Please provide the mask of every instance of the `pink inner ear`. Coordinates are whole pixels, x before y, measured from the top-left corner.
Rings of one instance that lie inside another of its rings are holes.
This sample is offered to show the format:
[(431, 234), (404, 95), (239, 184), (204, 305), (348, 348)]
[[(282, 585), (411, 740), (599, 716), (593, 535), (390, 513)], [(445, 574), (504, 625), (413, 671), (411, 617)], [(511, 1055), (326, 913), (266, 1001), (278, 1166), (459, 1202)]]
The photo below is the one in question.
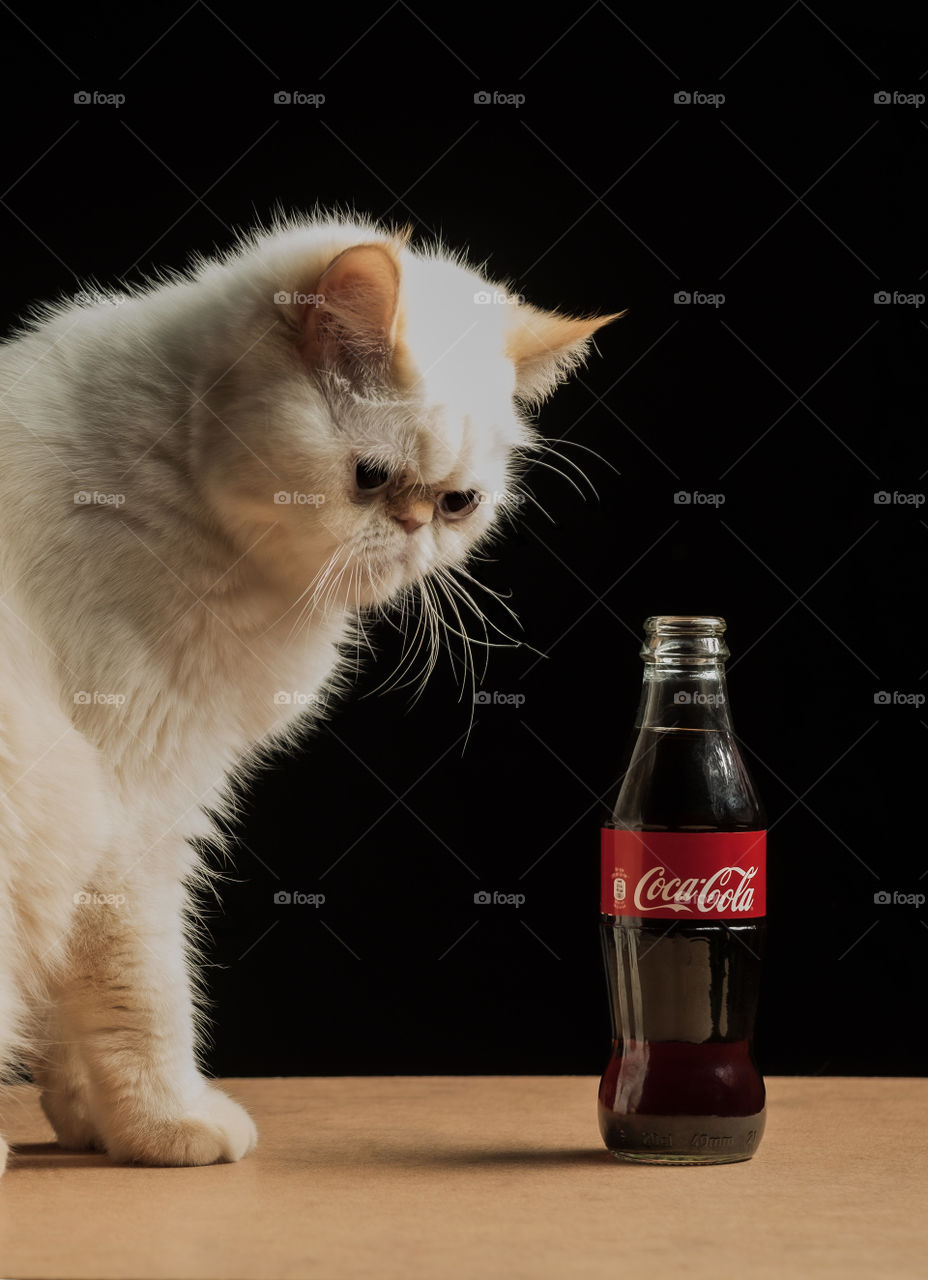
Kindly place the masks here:
[(381, 245), (359, 245), (345, 250), (330, 263), (318, 281), (315, 291), (319, 300), (306, 305), (306, 329), (305, 350), (308, 357), (315, 362), (338, 363), (349, 357), (356, 360), (367, 352), (384, 354), (392, 344), (399, 296), (399, 269), (392, 255)]

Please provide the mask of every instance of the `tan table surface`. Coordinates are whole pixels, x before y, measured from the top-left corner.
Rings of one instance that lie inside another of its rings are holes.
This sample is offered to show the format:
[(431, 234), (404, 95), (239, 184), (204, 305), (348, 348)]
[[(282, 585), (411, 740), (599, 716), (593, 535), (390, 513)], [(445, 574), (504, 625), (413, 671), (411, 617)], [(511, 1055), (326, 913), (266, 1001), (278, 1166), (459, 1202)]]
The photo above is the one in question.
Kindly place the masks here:
[(729, 1166), (671, 1168), (620, 1165), (601, 1147), (595, 1113), (596, 1081), (590, 1077), (390, 1077), (229, 1080), (226, 1089), (250, 1108), (261, 1132), (259, 1150), (239, 1164), (196, 1169), (113, 1167), (104, 1156), (60, 1152), (30, 1088), (18, 1085), (0, 1099), (1, 1129), (17, 1150), (0, 1185), (0, 1274), (5, 1277), (118, 1280), (202, 1277), (229, 1280), (365, 1279), (454, 1280), (465, 1277), (616, 1279), (626, 1276), (860, 1278), (928, 1277), (928, 1078), (770, 1078), (767, 1133), (753, 1161)]

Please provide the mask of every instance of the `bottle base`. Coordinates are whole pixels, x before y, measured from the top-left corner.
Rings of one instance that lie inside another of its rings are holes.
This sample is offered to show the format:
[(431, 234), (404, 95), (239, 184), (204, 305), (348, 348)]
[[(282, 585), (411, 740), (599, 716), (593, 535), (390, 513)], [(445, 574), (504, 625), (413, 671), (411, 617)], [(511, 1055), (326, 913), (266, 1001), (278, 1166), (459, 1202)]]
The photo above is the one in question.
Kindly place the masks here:
[(611, 1150), (610, 1154), (621, 1163), (660, 1165), (689, 1166), (717, 1165), (744, 1162), (751, 1159), (754, 1153), (750, 1152), (740, 1154), (695, 1156), (689, 1155), (658, 1154), (653, 1152), (635, 1152)]
[(752, 1158), (763, 1135), (765, 1124), (765, 1110), (753, 1115), (733, 1117), (678, 1115), (662, 1116), (618, 1115), (601, 1108), (600, 1125), (604, 1143), (616, 1159), (624, 1163), (675, 1165), (704, 1165), (742, 1162)]

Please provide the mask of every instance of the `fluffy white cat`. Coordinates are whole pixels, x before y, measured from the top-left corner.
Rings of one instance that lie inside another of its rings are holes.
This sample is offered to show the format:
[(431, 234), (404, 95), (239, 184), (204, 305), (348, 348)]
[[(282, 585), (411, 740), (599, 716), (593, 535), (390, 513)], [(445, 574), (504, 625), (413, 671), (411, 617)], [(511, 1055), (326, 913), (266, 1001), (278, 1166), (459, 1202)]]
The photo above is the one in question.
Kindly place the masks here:
[(578, 320), (532, 307), (443, 248), (412, 248), (408, 235), (341, 217), (284, 223), (249, 238), (227, 255), (121, 297), (44, 307), (0, 353), (0, 1061), (29, 1063), (62, 1147), (106, 1149), (113, 1159), (156, 1165), (197, 1165), (243, 1157), (257, 1140), (250, 1115), (206, 1080), (197, 1063), (190, 888), (208, 875), (189, 840), (217, 835), (207, 811), (228, 812), (228, 779), (259, 764), (263, 745), (296, 740), (306, 704), (282, 703), (279, 691), (325, 692), (345, 681), (345, 650), (361, 612), (403, 598), (459, 565), (492, 528), (515, 464), (538, 440), (520, 408), (537, 406), (586, 356), (592, 334), (614, 316)]

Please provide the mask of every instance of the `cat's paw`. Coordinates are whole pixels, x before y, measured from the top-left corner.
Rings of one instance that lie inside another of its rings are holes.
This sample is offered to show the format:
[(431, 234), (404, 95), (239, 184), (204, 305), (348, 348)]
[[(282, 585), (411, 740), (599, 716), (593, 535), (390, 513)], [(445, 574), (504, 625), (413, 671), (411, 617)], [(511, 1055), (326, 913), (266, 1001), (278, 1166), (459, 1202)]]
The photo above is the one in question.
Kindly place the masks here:
[(104, 1145), (93, 1123), (83, 1096), (72, 1091), (64, 1092), (44, 1090), (40, 1097), (42, 1109), (55, 1131), (59, 1146), (68, 1151), (104, 1150)]
[(220, 1091), (209, 1087), (190, 1111), (173, 1119), (138, 1116), (120, 1126), (118, 1133), (107, 1136), (106, 1146), (111, 1158), (117, 1162), (136, 1163), (153, 1166), (197, 1166), (237, 1161), (250, 1152), (257, 1143), (257, 1130), (250, 1116), (244, 1108)]

